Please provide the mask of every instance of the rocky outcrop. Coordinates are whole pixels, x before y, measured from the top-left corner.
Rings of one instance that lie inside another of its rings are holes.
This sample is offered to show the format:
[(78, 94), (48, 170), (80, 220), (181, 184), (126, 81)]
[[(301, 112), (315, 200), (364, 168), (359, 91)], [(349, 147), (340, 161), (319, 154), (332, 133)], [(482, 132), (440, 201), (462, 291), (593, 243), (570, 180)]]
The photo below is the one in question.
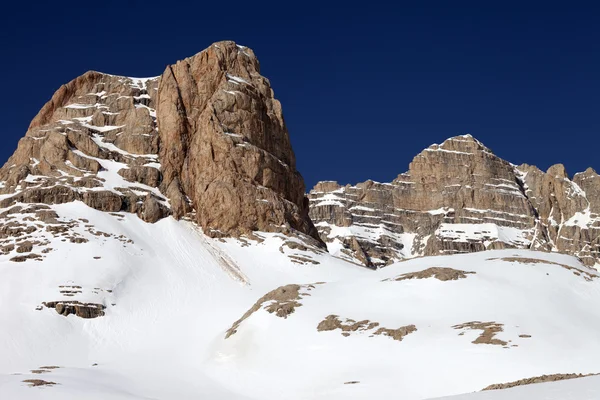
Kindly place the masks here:
[(219, 42), (202, 52), (167, 68), (160, 80), (157, 109), (160, 137), (160, 158), (163, 169), (162, 192), (169, 196), (174, 216), (179, 217), (195, 209), (197, 221), (209, 235), (233, 234), (237, 235), (257, 230), (266, 231), (296, 230), (318, 239), (318, 234), (309, 218), (303, 179), (296, 169), (295, 157), (292, 150), (280, 103), (275, 99), (268, 80), (260, 75), (259, 63), (252, 50), (229, 42)]
[(540, 250), (564, 252), (578, 256), (588, 265), (597, 264), (600, 256), (600, 199), (600, 178), (591, 168), (569, 180), (563, 165), (555, 165), (545, 172), (528, 165), (515, 166), (493, 154), (489, 149), (470, 135), (452, 137), (439, 145), (432, 145), (414, 158), (408, 172), (401, 174), (391, 183), (368, 182), (343, 186), (331, 181), (318, 183), (310, 193), (310, 215), (331, 252), (371, 267), (383, 266), (398, 260), (423, 255), (448, 254), (507, 248), (529, 248)]
[(153, 78), (132, 78), (109, 75), (91, 71), (62, 86), (34, 119), (16, 151), (0, 171), (0, 209), (19, 203), (40, 203), (51, 204), (81, 201), (93, 208), (109, 212), (125, 211), (135, 213), (147, 222), (155, 222), (169, 215), (194, 218), (211, 236), (239, 235), (258, 230), (307, 235), (305, 239), (317, 246), (322, 246), (318, 233), (308, 216), (308, 207), (303, 180), (297, 169), (280, 103), (275, 99), (269, 81), (260, 75), (259, 63), (252, 50), (229, 41), (217, 43), (194, 56), (167, 67), (162, 76)]
[(296, 308), (302, 306), (301, 299), (306, 296), (311, 296), (307, 292), (313, 290), (318, 283), (315, 284), (301, 285), (292, 284), (280, 287), (268, 293), (259, 299), (239, 320), (235, 321), (231, 327), (227, 332), (225, 338), (226, 339), (235, 334), (239, 329), (241, 324), (256, 312), (261, 309), (265, 310), (269, 313), (281, 318), (285, 318), (294, 313)]
[[(167, 198), (158, 191), (161, 175), (158, 160), (158, 135), (154, 105), (157, 94), (158, 78), (139, 79), (114, 76), (91, 71), (62, 86), (32, 121), (25, 137), (21, 139), (15, 152), (0, 171), (0, 207), (5, 208), (17, 203), (38, 203), (53, 204), (80, 201), (95, 209), (111, 212), (124, 211), (133, 212), (152, 223), (157, 219), (157, 204), (161, 218), (170, 214)], [(146, 206), (152, 206), (151, 212), (146, 211)], [(152, 197), (153, 202), (147, 200), (148, 196)]]
[(105, 315), (105, 306), (101, 304), (86, 303), (82, 303), (78, 301), (53, 301), (51, 302), (44, 302), (43, 305), (49, 308), (54, 308), (58, 314), (65, 316), (72, 314), (85, 319), (90, 319), (100, 317)]
[(569, 374), (558, 374), (544, 375), (536, 377), (528, 378), (506, 383), (498, 384), (493, 384), (486, 387), (481, 391), (493, 390), (497, 390), (508, 389), (514, 387), (540, 383), (553, 382), (572, 379), (582, 378), (599, 374), (581, 374), (571, 373)]

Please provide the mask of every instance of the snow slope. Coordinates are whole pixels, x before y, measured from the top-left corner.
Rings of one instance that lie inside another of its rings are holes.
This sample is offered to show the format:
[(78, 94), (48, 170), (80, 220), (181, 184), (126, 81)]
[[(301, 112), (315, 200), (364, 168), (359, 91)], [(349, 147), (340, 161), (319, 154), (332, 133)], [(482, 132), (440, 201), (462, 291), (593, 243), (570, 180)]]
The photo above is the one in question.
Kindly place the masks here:
[[(215, 385), (201, 375), (203, 360), (212, 340), (220, 335), (235, 318), (266, 291), (290, 281), (336, 280), (341, 276), (359, 276), (369, 271), (334, 259), (326, 254), (312, 255), (316, 259), (327, 258), (327, 266), (297, 265), (278, 250), (282, 240), (274, 237), (253, 246), (257, 256), (243, 250), (243, 279), (238, 277), (231, 263), (224, 262), (222, 252), (191, 223), (168, 218), (153, 224), (145, 223), (135, 216), (127, 213), (113, 215), (94, 210), (80, 203), (51, 206), (66, 221), (87, 220), (96, 230), (113, 236), (96, 236), (79, 227), (75, 229), (90, 242), (81, 244), (64, 242), (59, 238), (50, 238), (52, 250), (43, 261), (9, 262), (7, 256), (0, 256), (0, 376), (0, 391), (19, 398), (42, 390), (46, 397), (56, 393), (56, 398), (80, 398), (77, 391), (71, 392), (70, 386), (87, 386), (89, 381), (103, 388), (110, 382), (111, 394), (123, 396), (123, 388), (141, 398), (193, 398), (200, 392), (232, 399), (226, 388), (211, 389)], [(42, 302), (60, 300), (59, 286), (82, 286), (82, 293), (66, 300), (106, 304), (106, 316), (87, 320), (71, 315), (64, 317), (47, 308), (36, 310)], [(49, 388), (29, 388), (20, 381), (33, 378), (52, 379), (62, 385)], [(49, 365), (65, 367), (44, 375), (26, 374), (29, 370)], [(121, 235), (134, 242), (130, 244), (116, 238)], [(262, 255), (260, 262), (252, 258)]]
[[(402, 394), (403, 399), (421, 399), (477, 391), (489, 385), (552, 373), (599, 373), (600, 344), (596, 338), (600, 328), (600, 310), (595, 306), (600, 300), (597, 272), (588, 270), (570, 256), (518, 250), (501, 250), (453, 256), (426, 257), (396, 264), (369, 275), (316, 286), (286, 320), (259, 310), (241, 324), (236, 334), (218, 344), (213, 357), (212, 376), (223, 381), (234, 374), (237, 378), (234, 387), (257, 398), (267, 398), (278, 388), (278, 395), (291, 392), (297, 394), (296, 398), (369, 398), (375, 393), (386, 399)], [(339, 330), (318, 332), (317, 325), (329, 315), (380, 323), (380, 327), (394, 329), (414, 324), (417, 330), (398, 341), (385, 336), (372, 336), (376, 329), (354, 332), (344, 338)], [(434, 278), (396, 281), (384, 281), (402, 274), (422, 270), (435, 266), (476, 273), (455, 281), (441, 281)], [(471, 321), (502, 323), (502, 330), (495, 337), (507, 345), (473, 344), (482, 331), (452, 328)], [(532, 258), (560, 264), (528, 263), (500, 260), (509, 257), (520, 259)]]
[[(596, 272), (585, 268), (574, 257), (521, 250), (494, 251), (463, 255), (420, 258), (372, 271), (302, 245), (302, 241), (277, 234), (258, 233), (256, 239), (219, 241), (205, 237), (193, 223), (168, 218), (151, 225), (130, 214), (107, 214), (76, 203), (50, 206), (84, 243), (73, 243), (65, 237), (40, 233), (51, 249), (42, 261), (11, 262), (8, 254), (0, 258), (0, 398), (13, 399), (311, 399), (430, 398), (477, 391), (488, 385), (552, 373), (600, 373), (600, 343), (596, 340), (600, 327), (600, 287)], [(225, 339), (227, 330), (267, 292), (285, 284), (302, 284), (300, 304), (286, 319), (266, 311), (267, 301), (238, 325), (237, 332)], [(92, 319), (61, 315), (41, 303), (58, 300), (87, 302), (105, 305), (105, 315)], [(380, 323), (375, 329), (353, 331), (345, 338), (341, 330), (317, 331), (317, 326), (329, 315)], [(459, 280), (441, 281), (435, 278), (392, 280), (403, 274), (426, 270), (432, 266), (472, 272)], [(507, 345), (472, 343), (483, 331), (452, 327), (473, 321), (501, 323), (503, 331), (493, 336)], [(395, 329), (414, 324), (417, 330), (398, 340), (374, 332), (379, 328)], [(57, 385), (29, 387), (23, 380), (40, 379)], [(76, 288), (74, 296), (64, 298), (64, 287)], [(44, 366), (59, 366), (40, 374), (30, 372)], [(31, 223), (24, 214), (15, 214), (20, 223)], [(597, 380), (587, 380), (591, 386), (600, 387)]]
[(489, 391), (448, 397), (444, 397), (443, 400), (596, 400), (600, 398), (600, 377), (595, 376), (572, 380), (530, 385), (503, 390)]

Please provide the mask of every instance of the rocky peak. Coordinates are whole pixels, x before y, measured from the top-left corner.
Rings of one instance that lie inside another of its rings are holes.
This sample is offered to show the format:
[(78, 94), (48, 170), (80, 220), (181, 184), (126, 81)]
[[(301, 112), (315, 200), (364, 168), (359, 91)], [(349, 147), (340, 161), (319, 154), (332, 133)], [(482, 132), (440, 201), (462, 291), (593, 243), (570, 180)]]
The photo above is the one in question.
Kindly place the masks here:
[(154, 222), (168, 215), (193, 217), (210, 235), (241, 235), (255, 230), (297, 232), (313, 237), (316, 245), (322, 243), (309, 217), (304, 182), (297, 169), (280, 103), (275, 99), (269, 81), (260, 75), (259, 63), (251, 49), (226, 41), (216, 43), (194, 56), (168, 66), (162, 76), (151, 78), (131, 78), (90, 71), (59, 88), (34, 119), (14, 154), (0, 170), (0, 209), (19, 203), (63, 203), (78, 200), (96, 209), (112, 212), (124, 211), (137, 213), (145, 221)]
[(168, 67), (162, 75), (159, 87), (157, 111), (161, 143), (160, 156), (163, 167), (163, 181), (160, 188), (171, 200), (174, 216), (179, 217), (195, 209), (197, 222), (211, 235), (233, 234), (237, 235), (255, 230), (267, 231), (296, 230), (319, 239), (316, 230), (308, 217), (308, 204), (305, 200), (305, 188), (303, 180), (296, 168), (295, 158), (283, 117), (281, 105), (274, 97), (269, 81), (260, 75), (259, 64), (253, 52), (247, 48), (227, 41), (216, 43), (201, 53)]
[(26, 134), (19, 142), (17, 150), (0, 170), (1, 192), (0, 207), (4, 208), (16, 203), (39, 203), (54, 204), (79, 200), (94, 208), (114, 212), (123, 210), (137, 213), (145, 220), (153, 222), (168, 214), (168, 201), (157, 189), (161, 174), (157, 158), (158, 146), (158, 136), (154, 105), (157, 94), (158, 78), (131, 78), (116, 76), (90, 71), (59, 88), (33, 120)]
[(386, 265), (394, 261), (421, 255), (446, 254), (512, 247), (559, 251), (579, 256), (589, 266), (600, 261), (600, 224), (597, 192), (600, 188), (600, 180), (592, 169), (575, 176), (574, 181), (570, 181), (563, 165), (554, 165), (545, 173), (536, 167), (525, 164), (517, 167), (493, 154), (491, 150), (470, 135), (461, 135), (428, 147), (413, 159), (407, 172), (401, 174), (391, 183), (366, 182), (361, 184), (341, 186), (332, 182), (318, 183), (310, 193), (311, 205), (310, 215), (332, 252), (338, 255), (373, 267)]

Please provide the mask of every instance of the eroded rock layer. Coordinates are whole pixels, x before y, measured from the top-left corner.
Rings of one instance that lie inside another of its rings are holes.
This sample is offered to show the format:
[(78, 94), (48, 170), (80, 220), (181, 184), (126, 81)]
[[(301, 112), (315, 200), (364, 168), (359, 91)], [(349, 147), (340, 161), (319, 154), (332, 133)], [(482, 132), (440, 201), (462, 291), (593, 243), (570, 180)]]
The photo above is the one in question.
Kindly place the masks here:
[(0, 171), (0, 209), (19, 203), (35, 203), (56, 204), (79, 200), (96, 209), (111, 212), (126, 211), (136, 213), (147, 222), (154, 222), (170, 213), (166, 197), (161, 194), (157, 187), (161, 179), (160, 165), (158, 161), (158, 135), (154, 106), (157, 93), (158, 78), (129, 78), (109, 75), (91, 71), (62, 86), (32, 121), (26, 135), (19, 142), (17, 149)]
[(580, 257), (587, 266), (600, 262), (600, 177), (592, 168), (569, 179), (562, 165), (552, 166), (546, 173), (530, 165), (515, 166), (493, 154), (487, 147), (468, 134), (448, 139), (440, 145), (432, 145), (414, 158), (408, 172), (401, 174), (391, 183), (366, 182), (343, 186), (331, 181), (319, 182), (310, 193), (310, 215), (331, 252), (371, 267), (383, 266), (395, 261), (416, 256), (470, 252), (489, 249), (518, 248), (565, 252)]
[(297, 169), (280, 103), (275, 99), (269, 81), (260, 75), (258, 60), (250, 49), (228, 41), (216, 43), (194, 56), (167, 67), (162, 76), (153, 78), (132, 78), (89, 72), (62, 86), (34, 119), (16, 151), (0, 171), (0, 210), (27, 202), (53, 204), (81, 201), (93, 208), (103, 211), (136, 213), (147, 222), (155, 222), (169, 215), (194, 218), (211, 236), (247, 234), (255, 230), (301, 234), (314, 245), (322, 245), (316, 229), (309, 218), (304, 182)]
[(318, 238), (318, 234), (308, 216), (308, 203), (305, 199), (304, 181), (298, 171), (279, 101), (275, 99), (269, 81), (260, 75), (259, 64), (251, 49), (228, 42), (221, 42), (194, 56), (167, 67), (160, 81), (157, 111), (160, 135), (160, 157), (163, 168), (162, 191), (170, 198), (174, 215), (180, 217), (195, 208), (197, 221), (209, 235), (240, 234), (255, 230), (270, 231), (293, 229)]

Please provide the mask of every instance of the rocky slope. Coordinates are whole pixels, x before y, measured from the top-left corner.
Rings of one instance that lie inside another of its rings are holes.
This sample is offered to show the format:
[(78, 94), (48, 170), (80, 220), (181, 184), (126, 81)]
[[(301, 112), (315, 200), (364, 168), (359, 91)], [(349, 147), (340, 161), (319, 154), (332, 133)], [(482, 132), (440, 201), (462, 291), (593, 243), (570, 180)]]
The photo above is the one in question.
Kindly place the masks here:
[(408, 172), (401, 174), (391, 183), (366, 182), (343, 186), (331, 181), (319, 182), (310, 192), (310, 215), (331, 252), (370, 267), (384, 266), (395, 261), (416, 256), (472, 252), (491, 249), (522, 248), (561, 252), (577, 256), (589, 267), (600, 262), (600, 176), (591, 169), (575, 175), (571, 181), (562, 165), (553, 165), (546, 173), (533, 166), (526, 165), (516, 166), (496, 156), (486, 147), (469, 134), (451, 138), (439, 145), (432, 145), (416, 156), (410, 164)]
[[(295, 160), (279, 102), (275, 98), (268, 80), (260, 75), (259, 64), (252, 50), (229, 41), (216, 43), (198, 54), (168, 67), (159, 78), (132, 78), (89, 72), (61, 87), (33, 120), (24, 138), (20, 140), (17, 150), (0, 171), (0, 208), (32, 203), (57, 204), (78, 200), (100, 211), (135, 213), (146, 222), (155, 222), (170, 215), (195, 219), (210, 236), (223, 236), (248, 234), (254, 231), (297, 233), (313, 245), (321, 246), (317, 231), (308, 217), (308, 206), (303, 179), (295, 167)], [(10, 221), (4, 218), (1, 230), (9, 229)]]

